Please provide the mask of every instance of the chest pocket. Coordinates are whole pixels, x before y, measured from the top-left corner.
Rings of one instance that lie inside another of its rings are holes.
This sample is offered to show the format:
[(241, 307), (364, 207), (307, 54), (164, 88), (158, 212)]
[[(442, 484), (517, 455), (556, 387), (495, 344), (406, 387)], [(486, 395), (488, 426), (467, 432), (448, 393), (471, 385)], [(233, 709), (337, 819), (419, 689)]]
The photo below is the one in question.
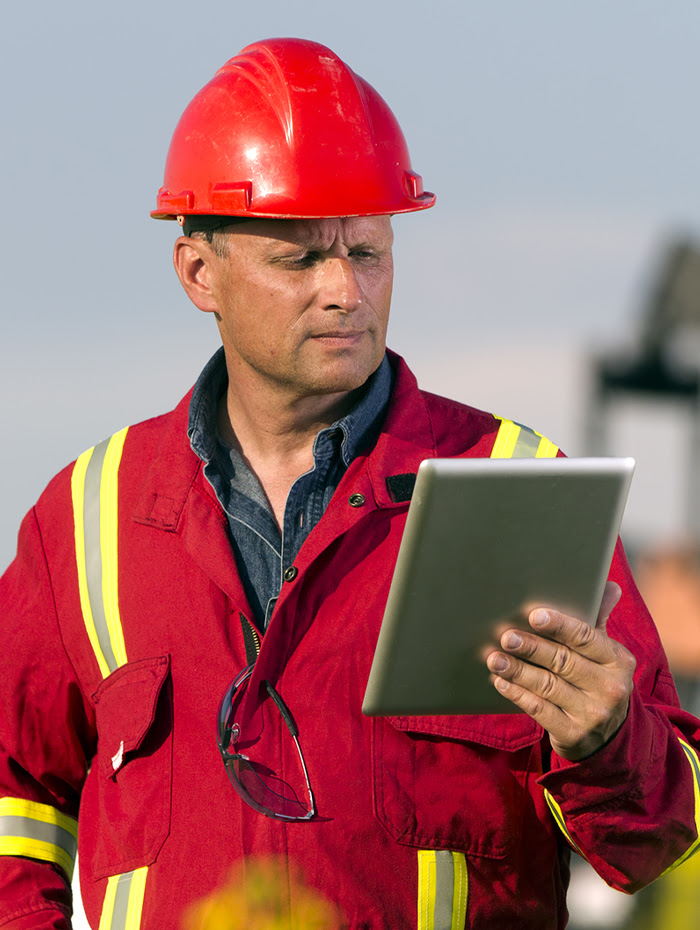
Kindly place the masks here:
[(436, 849), (460, 850), (471, 856), (503, 858), (520, 842), (524, 822), (532, 820), (532, 794), (527, 784), (541, 773), (540, 741), (543, 731), (538, 724), (524, 714), (462, 717), (390, 717), (373, 719), (374, 814), (396, 841), (407, 845)]
[(172, 697), (168, 655), (127, 663), (102, 682), (94, 696), (98, 734), (98, 749), (82, 796), (81, 817), (88, 824), (100, 824), (99, 831), (87, 830), (80, 840), (80, 853), (95, 880), (153, 863), (169, 832), (172, 767)]

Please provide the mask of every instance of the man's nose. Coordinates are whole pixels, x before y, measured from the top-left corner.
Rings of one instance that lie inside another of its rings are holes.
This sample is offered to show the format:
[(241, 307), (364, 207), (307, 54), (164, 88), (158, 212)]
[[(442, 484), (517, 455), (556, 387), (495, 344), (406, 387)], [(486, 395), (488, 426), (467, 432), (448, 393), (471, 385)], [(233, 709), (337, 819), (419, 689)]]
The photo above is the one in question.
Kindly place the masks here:
[(326, 260), (322, 271), (321, 298), (324, 309), (351, 312), (357, 309), (362, 302), (362, 290), (358, 281), (356, 271), (349, 259), (344, 257), (334, 257)]

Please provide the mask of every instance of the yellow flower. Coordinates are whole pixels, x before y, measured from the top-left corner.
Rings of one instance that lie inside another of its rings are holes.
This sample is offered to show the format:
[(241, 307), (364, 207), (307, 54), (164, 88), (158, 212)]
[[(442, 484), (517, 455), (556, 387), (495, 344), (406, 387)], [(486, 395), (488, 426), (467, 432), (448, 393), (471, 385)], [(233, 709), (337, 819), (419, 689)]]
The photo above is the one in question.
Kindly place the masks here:
[[(204, 898), (191, 906), (186, 915), (182, 930), (336, 930), (342, 926), (339, 910), (316, 891), (305, 886), (297, 870), (290, 870), (286, 863), (275, 859), (255, 859), (235, 868), (226, 883)], [(294, 890), (290, 913), (290, 886)]]

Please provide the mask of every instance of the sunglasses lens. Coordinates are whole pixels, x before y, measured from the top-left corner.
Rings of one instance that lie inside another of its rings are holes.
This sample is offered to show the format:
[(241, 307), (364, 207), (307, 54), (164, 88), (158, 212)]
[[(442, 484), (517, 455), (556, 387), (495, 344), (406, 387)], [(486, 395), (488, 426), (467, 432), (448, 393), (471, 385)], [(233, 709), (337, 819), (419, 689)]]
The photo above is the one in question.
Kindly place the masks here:
[[(226, 769), (235, 788), (247, 802), (261, 812), (270, 815), (293, 819), (303, 818), (309, 811), (308, 800), (299, 797), (291, 786), (280, 778), (267, 766), (239, 756), (229, 761)], [(303, 774), (300, 770), (299, 777), (303, 780)]]

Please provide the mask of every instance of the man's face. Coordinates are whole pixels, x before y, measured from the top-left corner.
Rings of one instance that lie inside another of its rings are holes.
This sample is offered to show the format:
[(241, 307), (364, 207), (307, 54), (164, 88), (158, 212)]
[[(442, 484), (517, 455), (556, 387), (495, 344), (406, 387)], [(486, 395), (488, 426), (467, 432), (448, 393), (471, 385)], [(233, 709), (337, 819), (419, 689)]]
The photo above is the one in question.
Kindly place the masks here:
[(392, 230), (388, 216), (304, 220), (255, 220), (229, 228), (226, 255), (212, 257), (210, 285), (217, 304), (219, 325), (231, 378), (244, 377), (249, 384), (273, 387), (292, 398), (347, 392), (361, 386), (379, 365), (383, 357), (393, 281)]

